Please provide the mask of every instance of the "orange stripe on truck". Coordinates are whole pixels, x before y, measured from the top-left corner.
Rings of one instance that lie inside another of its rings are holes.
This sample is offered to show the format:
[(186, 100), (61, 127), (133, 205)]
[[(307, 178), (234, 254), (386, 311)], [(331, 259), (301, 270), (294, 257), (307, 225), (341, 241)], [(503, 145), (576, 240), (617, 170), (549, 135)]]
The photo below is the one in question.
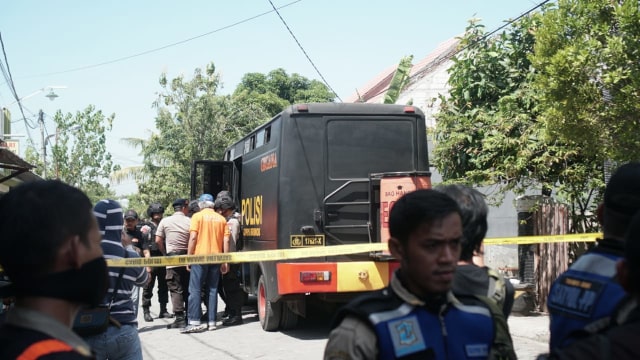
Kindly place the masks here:
[[(363, 262), (319, 263), (277, 263), (278, 291), (280, 295), (308, 293), (358, 292), (376, 290), (387, 286), (394, 270), (399, 266), (397, 262), (378, 262), (369, 261)], [(331, 275), (328, 281), (302, 281), (301, 276), (303, 272), (327, 272)]]

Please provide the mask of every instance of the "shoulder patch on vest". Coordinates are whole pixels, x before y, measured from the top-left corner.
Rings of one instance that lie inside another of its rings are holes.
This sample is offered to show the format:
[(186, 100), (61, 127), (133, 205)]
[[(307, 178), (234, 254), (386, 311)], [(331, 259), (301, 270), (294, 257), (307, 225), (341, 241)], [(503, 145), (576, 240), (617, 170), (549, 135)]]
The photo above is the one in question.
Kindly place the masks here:
[(389, 322), (388, 327), (391, 337), (396, 357), (401, 357), (410, 354), (426, 350), (426, 345), (419, 324), (417, 317), (415, 315)]

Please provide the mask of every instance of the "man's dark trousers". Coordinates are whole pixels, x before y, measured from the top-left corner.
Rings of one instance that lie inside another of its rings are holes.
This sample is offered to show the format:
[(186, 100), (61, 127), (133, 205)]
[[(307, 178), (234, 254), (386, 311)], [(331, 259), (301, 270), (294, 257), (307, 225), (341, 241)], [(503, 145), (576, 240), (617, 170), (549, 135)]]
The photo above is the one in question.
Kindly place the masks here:
[[(166, 312), (166, 306), (168, 302), (168, 289), (166, 279), (166, 267), (152, 267), (151, 270), (149, 283), (143, 288), (143, 297), (142, 306), (145, 311), (151, 307), (151, 300), (153, 296), (153, 289), (157, 279), (158, 285), (158, 300), (161, 308), (160, 315), (164, 309)], [(159, 252), (152, 251), (150, 256), (154, 257), (163, 255)]]

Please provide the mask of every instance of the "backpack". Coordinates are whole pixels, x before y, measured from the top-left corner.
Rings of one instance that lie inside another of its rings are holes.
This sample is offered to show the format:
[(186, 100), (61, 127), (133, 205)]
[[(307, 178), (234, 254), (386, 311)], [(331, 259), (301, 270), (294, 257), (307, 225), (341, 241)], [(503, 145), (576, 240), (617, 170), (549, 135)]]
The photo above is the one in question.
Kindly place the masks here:
[(238, 236), (236, 240), (236, 251), (241, 251), (243, 248), (243, 225), (242, 216), (239, 212), (235, 211), (234, 211), (231, 217), (237, 220), (239, 224), (239, 227)]
[(489, 284), (487, 293), (486, 297), (495, 301), (498, 305), (502, 307), (506, 298), (506, 286), (504, 277), (495, 270), (490, 268), (486, 268), (489, 279)]

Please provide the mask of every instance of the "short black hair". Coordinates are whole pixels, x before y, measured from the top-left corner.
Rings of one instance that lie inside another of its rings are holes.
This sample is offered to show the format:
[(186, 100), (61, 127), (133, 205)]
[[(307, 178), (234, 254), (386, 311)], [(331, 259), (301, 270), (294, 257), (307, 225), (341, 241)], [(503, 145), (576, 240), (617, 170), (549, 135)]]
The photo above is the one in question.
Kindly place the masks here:
[(443, 193), (430, 189), (423, 189), (414, 191), (406, 194), (396, 201), (391, 210), (389, 217), (389, 227), (390, 235), (398, 240), (403, 246), (407, 246), (409, 235), (424, 224), (431, 225), (436, 221), (444, 218), (453, 213), (456, 213), (461, 216), (461, 212), (456, 202), (449, 196)]
[(463, 238), (461, 244), (461, 252), (460, 259), (464, 261), (471, 261), (475, 251), (479, 251), (487, 231), (488, 227), (487, 219), (488, 213), (488, 207), (482, 194), (478, 191), (467, 186), (455, 184), (449, 185), (438, 186), (434, 189), (448, 195), (455, 200), (460, 208), (463, 228)]
[(197, 200), (191, 200), (188, 205), (188, 216), (191, 216), (196, 213), (200, 211), (199, 205), (199, 201)]
[(625, 237), (625, 254), (624, 256), (627, 262), (632, 289), (636, 294), (640, 295), (640, 210), (632, 219)]
[(0, 244), (0, 264), (11, 280), (17, 283), (27, 281), (45, 274), (52, 269), (59, 249), (69, 237), (78, 235), (83, 243), (89, 245), (88, 232), (95, 223), (91, 200), (80, 190), (57, 180), (44, 180), (25, 183), (19, 185), (0, 198), (0, 233), (2, 237)]

